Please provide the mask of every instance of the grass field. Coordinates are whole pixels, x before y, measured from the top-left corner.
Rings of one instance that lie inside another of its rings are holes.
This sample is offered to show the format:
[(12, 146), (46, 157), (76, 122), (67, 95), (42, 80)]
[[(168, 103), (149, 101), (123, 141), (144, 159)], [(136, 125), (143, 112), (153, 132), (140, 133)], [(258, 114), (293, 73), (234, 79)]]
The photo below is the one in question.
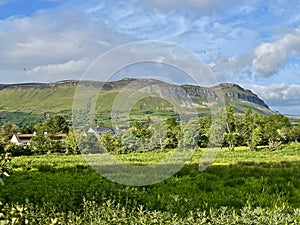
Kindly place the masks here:
[[(238, 148), (234, 151), (221, 150), (212, 165), (202, 172), (198, 172), (198, 165), (204, 150), (197, 150), (189, 163), (185, 167), (172, 177), (160, 183), (143, 187), (131, 187), (114, 183), (100, 176), (87, 164), (82, 156), (51, 155), (22, 157), (14, 158), (11, 163), (12, 169), (12, 175), (4, 180), (5, 185), (1, 187), (1, 199), (6, 205), (2, 205), (3, 218), (11, 222), (13, 217), (20, 224), (26, 220), (33, 224), (96, 224), (257, 224), (300, 224), (300, 144), (290, 144), (281, 150), (272, 152), (262, 149), (256, 152), (243, 148)], [(170, 152), (148, 152), (146, 153), (134, 153), (118, 156), (120, 160), (132, 164), (146, 165), (155, 163), (168, 156)]]

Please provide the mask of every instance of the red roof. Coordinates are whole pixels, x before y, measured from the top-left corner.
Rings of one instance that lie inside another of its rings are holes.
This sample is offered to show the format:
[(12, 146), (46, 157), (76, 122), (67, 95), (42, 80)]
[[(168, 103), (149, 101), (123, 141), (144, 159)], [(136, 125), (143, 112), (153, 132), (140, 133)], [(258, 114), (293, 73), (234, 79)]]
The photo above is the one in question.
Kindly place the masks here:
[(17, 137), (26, 137), (31, 138), (35, 135), (31, 134), (16, 134)]

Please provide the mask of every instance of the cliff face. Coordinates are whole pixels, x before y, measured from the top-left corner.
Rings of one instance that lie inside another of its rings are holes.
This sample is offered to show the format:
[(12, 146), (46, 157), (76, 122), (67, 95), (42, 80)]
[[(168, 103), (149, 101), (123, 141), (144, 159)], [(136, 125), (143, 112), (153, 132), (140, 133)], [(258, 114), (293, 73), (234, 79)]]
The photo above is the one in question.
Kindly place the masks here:
[(206, 99), (207, 98), (213, 99), (218, 97), (218, 95), (222, 95), (226, 98), (227, 97), (233, 99), (238, 99), (253, 103), (269, 109), (269, 106), (261, 99), (255, 94), (251, 91), (243, 88), (236, 84), (228, 83), (223, 83), (213, 87), (205, 87), (190, 85), (182, 85), (180, 86), (166, 83), (158, 80), (148, 79), (141, 79), (125, 78), (125, 79), (118, 81), (111, 82), (107, 83), (113, 87), (121, 88), (127, 85), (131, 85), (133, 88), (137, 88), (140, 86), (152, 86), (146, 92), (154, 92), (154, 88), (159, 88), (159, 92), (164, 96), (183, 98), (185, 98), (186, 94), (192, 98)]
[(182, 86), (191, 97), (198, 98), (215, 98), (220, 94), (221, 94), (225, 97), (233, 98), (238, 99), (244, 100), (248, 102), (251, 102), (266, 108), (269, 109), (269, 106), (261, 99), (255, 94), (252, 91), (244, 89), (238, 85), (229, 83), (223, 83), (225, 84), (220, 84), (216, 86), (208, 88), (203, 87), (186, 85)]

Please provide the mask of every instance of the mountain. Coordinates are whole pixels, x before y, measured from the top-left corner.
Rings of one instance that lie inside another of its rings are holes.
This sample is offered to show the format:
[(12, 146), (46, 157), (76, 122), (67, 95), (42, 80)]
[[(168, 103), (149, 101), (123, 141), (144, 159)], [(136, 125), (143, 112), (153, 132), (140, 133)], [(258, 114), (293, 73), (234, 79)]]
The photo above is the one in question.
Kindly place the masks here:
[[(269, 115), (274, 113), (258, 96), (249, 90), (244, 89), (238, 85), (229, 83), (225, 83), (212, 87), (205, 87), (190, 85), (180, 85), (170, 84), (159, 80), (149, 79), (141, 79), (125, 78), (121, 80), (103, 83), (98, 81), (88, 81), (68, 80), (51, 83), (33, 83), (11, 84), (0, 84), (0, 124), (10, 121), (19, 125), (40, 122), (54, 114), (63, 114), (71, 121), (74, 96), (79, 85), (86, 87), (88, 90), (99, 91), (102, 86), (101, 96), (97, 100), (97, 105), (96, 110), (99, 115), (101, 120), (109, 121), (111, 108), (119, 93), (124, 91), (133, 92), (142, 88), (146, 92), (155, 92), (162, 96), (176, 96), (177, 100), (183, 98), (188, 95), (192, 101), (191, 107), (195, 108), (200, 115), (206, 115), (210, 113), (209, 103), (208, 99), (216, 99), (223, 95), (226, 103), (232, 105), (237, 113), (243, 113), (248, 107), (254, 111), (265, 115)], [(155, 96), (153, 97), (147, 97), (139, 101), (131, 108), (130, 115), (137, 116), (146, 113), (156, 115), (171, 116), (175, 114), (171, 104), (167, 101)]]

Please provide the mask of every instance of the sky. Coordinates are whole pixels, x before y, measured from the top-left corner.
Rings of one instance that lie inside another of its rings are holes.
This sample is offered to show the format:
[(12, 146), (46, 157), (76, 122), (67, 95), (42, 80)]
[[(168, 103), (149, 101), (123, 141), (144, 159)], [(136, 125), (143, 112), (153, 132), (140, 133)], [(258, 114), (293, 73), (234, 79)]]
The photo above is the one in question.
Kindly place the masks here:
[[(76, 0), (0, 0), (0, 83), (47, 82), (69, 79), (82, 79), (85, 71), (103, 55), (122, 45), (138, 41), (148, 41), (152, 40), (173, 43), (197, 55), (213, 73), (219, 83), (227, 82), (239, 84), (243, 87), (251, 90), (264, 100), (271, 108), (285, 114), (300, 115), (300, 2), (296, 0), (180, 0), (104, 0), (100, 1)], [(179, 78), (174, 75), (173, 82), (190, 83), (189, 79)], [(143, 69), (139, 69), (140, 75), (148, 69), (146, 64)], [(130, 69), (126, 69), (125, 76), (130, 76)], [(119, 57), (131, 57), (123, 54)], [(159, 77), (159, 70), (154, 74)]]

